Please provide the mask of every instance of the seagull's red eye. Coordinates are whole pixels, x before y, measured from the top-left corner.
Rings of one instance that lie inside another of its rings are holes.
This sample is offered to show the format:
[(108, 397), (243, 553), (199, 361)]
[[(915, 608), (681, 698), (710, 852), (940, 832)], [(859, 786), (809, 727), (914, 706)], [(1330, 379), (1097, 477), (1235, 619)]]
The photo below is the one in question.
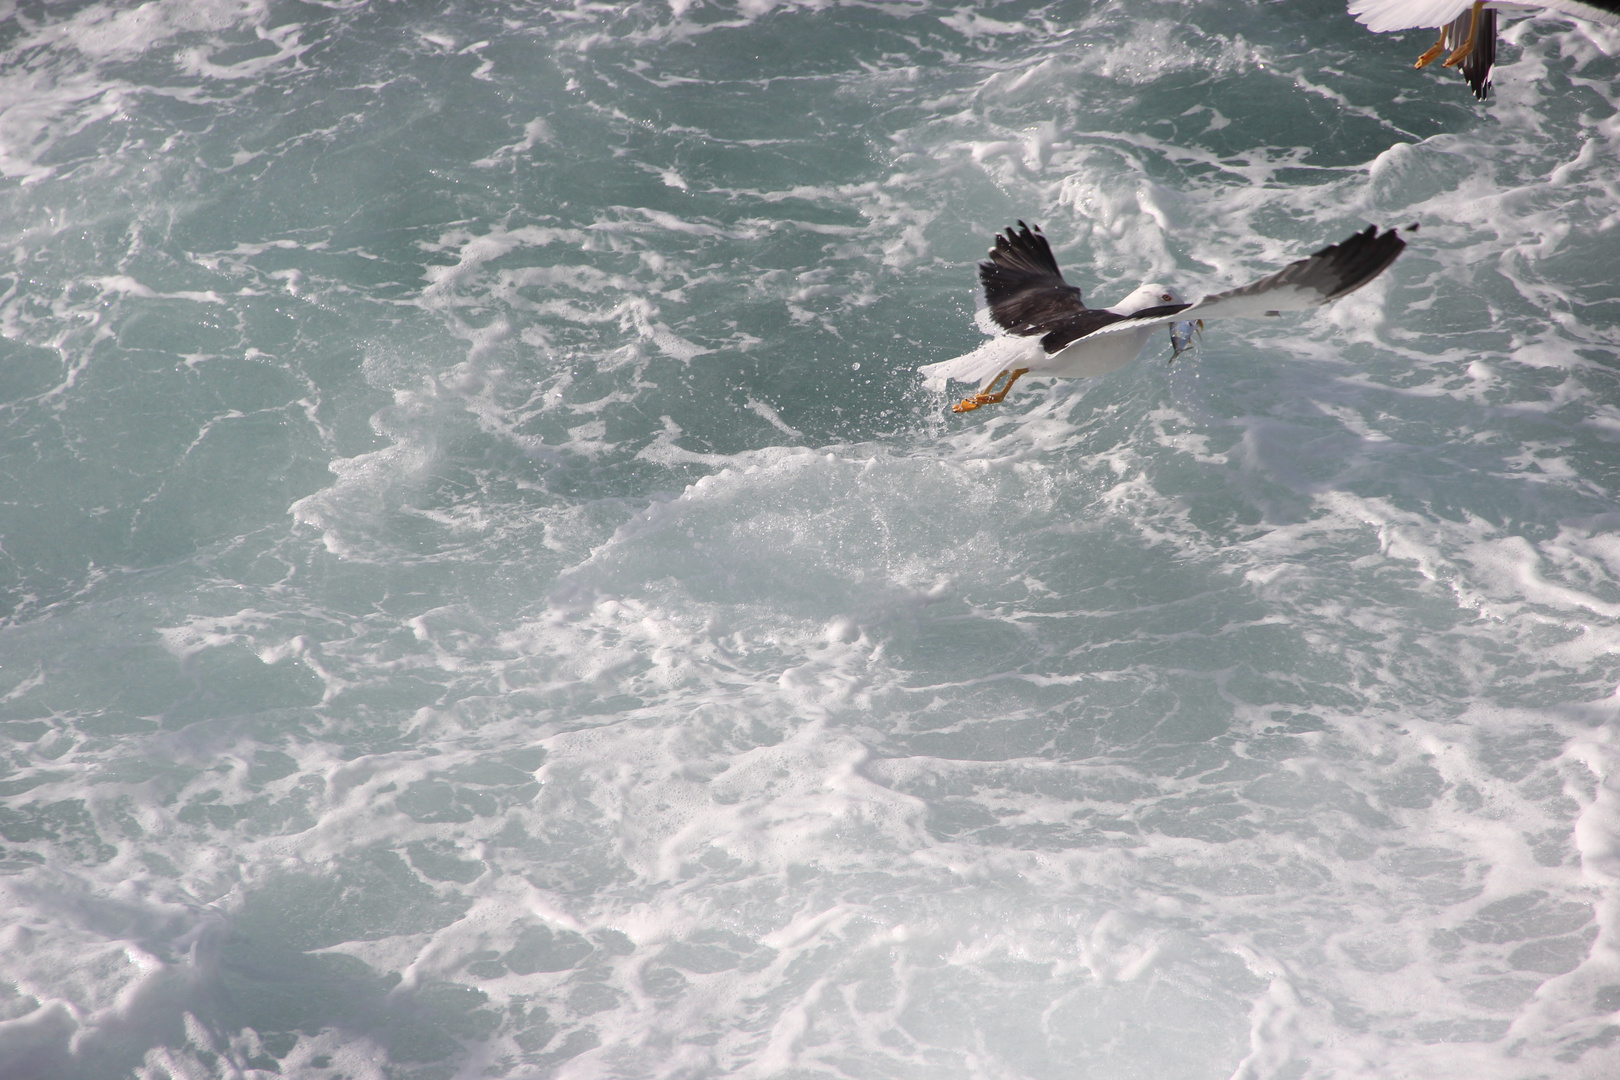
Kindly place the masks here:
[(1160, 301), (1167, 302), (1171, 302), (1173, 297), (1169, 294), (1161, 294)]

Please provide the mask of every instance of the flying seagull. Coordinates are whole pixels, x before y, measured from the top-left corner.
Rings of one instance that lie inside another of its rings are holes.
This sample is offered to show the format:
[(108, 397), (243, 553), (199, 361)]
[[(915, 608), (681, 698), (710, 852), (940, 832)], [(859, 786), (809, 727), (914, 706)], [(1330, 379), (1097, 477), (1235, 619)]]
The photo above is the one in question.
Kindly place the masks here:
[(979, 391), (952, 408), (959, 413), (1002, 401), (1015, 381), (1025, 374), (1074, 378), (1102, 375), (1127, 365), (1143, 351), (1156, 327), (1169, 324), (1174, 359), (1190, 341), (1193, 329), (1206, 319), (1271, 315), (1321, 306), (1363, 287), (1391, 264), (1406, 245), (1393, 228), (1380, 233), (1375, 225), (1246, 286), (1211, 295), (1189, 305), (1173, 288), (1156, 283), (1143, 284), (1113, 308), (1086, 308), (1080, 289), (1066, 283), (1042, 231), (1021, 221), (995, 238), (995, 245), (977, 268), (992, 320), (1005, 331), (970, 354), (918, 368), (929, 381), (954, 380), (979, 383)]
[(1348, 11), (1372, 31), (1380, 33), (1426, 27), (1438, 27), (1440, 39), (1417, 59), (1414, 66), (1422, 69), (1444, 55), (1444, 67), (1458, 67), (1478, 100), (1484, 100), (1491, 84), (1491, 70), (1495, 60), (1498, 15), (1565, 16), (1620, 26), (1620, 0), (1528, 0), (1519, 3), (1502, 0), (1351, 0)]

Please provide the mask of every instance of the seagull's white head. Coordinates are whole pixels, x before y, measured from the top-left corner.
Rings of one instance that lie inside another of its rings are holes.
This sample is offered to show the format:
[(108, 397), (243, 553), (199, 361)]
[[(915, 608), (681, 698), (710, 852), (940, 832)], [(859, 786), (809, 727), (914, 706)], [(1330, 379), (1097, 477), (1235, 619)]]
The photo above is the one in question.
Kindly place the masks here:
[(1149, 308), (1172, 304), (1182, 304), (1187, 303), (1180, 293), (1172, 287), (1155, 282), (1143, 284), (1112, 308), (1126, 315)]

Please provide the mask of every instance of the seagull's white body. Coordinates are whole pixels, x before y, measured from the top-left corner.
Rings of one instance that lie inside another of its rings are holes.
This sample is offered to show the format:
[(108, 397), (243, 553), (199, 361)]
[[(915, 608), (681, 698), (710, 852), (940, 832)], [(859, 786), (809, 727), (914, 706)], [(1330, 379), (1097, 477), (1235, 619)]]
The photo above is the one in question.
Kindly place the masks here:
[[(1120, 369), (1135, 360), (1146, 348), (1160, 324), (1151, 323), (1109, 335), (1092, 334), (1044, 357), (1038, 365), (1030, 367), (1030, 374), (1072, 378), (1096, 377)], [(1159, 283), (1146, 283), (1108, 310), (1124, 316), (1167, 303), (1179, 304), (1186, 302), (1177, 290)]]
[[(1141, 355), (1157, 327), (1150, 325), (1113, 335), (1075, 342), (1055, 353), (1045, 356), (1028, 370), (1031, 375), (1043, 375), (1067, 378), (1089, 378), (1104, 375), (1124, 367)], [(1126, 315), (1132, 310), (1121, 305), (1118, 312)]]

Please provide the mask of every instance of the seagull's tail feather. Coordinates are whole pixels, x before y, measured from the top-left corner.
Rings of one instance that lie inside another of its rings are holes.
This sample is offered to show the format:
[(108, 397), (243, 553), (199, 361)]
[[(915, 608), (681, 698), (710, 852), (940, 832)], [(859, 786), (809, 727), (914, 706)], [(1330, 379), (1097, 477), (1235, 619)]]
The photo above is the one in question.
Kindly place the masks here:
[(941, 387), (949, 380), (978, 384), (982, 389), (1004, 370), (1014, 367), (1033, 350), (1040, 351), (1038, 346), (1028, 338), (996, 336), (971, 352), (948, 360), (918, 367), (919, 371), (930, 385)]
[(1480, 13), (1478, 27), (1471, 27), (1471, 12), (1466, 12), (1446, 30), (1448, 47), (1454, 50), (1466, 41), (1471, 28), (1475, 31), (1472, 49), (1461, 62), (1460, 70), (1477, 100), (1486, 100), (1491, 84), (1491, 73), (1495, 60), (1497, 37), (1497, 15), (1495, 9), (1485, 8)]

